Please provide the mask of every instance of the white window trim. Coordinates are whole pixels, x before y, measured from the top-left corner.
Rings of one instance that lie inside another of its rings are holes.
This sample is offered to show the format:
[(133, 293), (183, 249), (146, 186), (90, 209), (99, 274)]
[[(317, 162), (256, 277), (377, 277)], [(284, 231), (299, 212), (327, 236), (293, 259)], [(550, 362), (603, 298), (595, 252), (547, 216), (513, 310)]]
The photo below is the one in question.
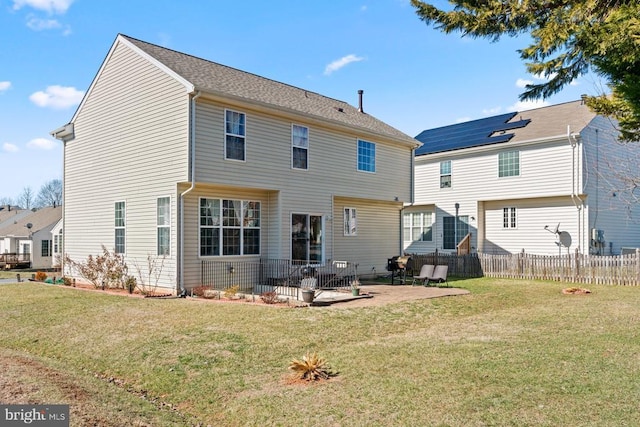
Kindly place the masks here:
[[(171, 224), (172, 216), (171, 218), (172, 208), (172, 200), (171, 196), (164, 196), (156, 198), (156, 254), (159, 256), (171, 256), (171, 241), (172, 241), (171, 237), (172, 229)], [(169, 199), (168, 210), (168, 225), (158, 225), (158, 203), (161, 199)], [(169, 233), (168, 248), (168, 252), (164, 254), (160, 254), (158, 250), (159, 248), (159, 244), (158, 233), (160, 228), (167, 228)]]
[[(127, 240), (126, 238), (127, 234), (126, 230), (127, 220), (127, 204), (125, 200), (114, 201), (114, 252), (121, 254), (126, 254), (127, 248)], [(123, 203), (123, 214), (124, 226), (115, 226), (115, 211), (117, 203)], [(116, 252), (117, 247), (115, 234), (118, 229), (124, 230), (124, 252)]]
[[(518, 224), (517, 219), (518, 217), (517, 212), (517, 208), (513, 206), (504, 207), (502, 211), (502, 229), (507, 230), (518, 229)], [(507, 214), (508, 223), (506, 227), (504, 223), (505, 215), (505, 210)]]
[[(224, 152), (223, 154), (224, 160), (230, 161), (243, 162), (247, 162), (247, 114), (243, 112), (236, 110), (229, 109), (225, 109), (223, 118), (224, 134)], [(227, 157), (227, 136), (239, 137), (243, 138), (244, 142), (243, 147), (243, 151), (244, 151), (242, 160)], [(231, 133), (227, 133), (227, 125), (226, 127), (227, 119), (227, 112), (242, 114), (244, 117), (244, 135), (235, 134)]]
[[(500, 179), (506, 179), (513, 178), (521, 176), (522, 169), (521, 168), (521, 161), (520, 150), (510, 150), (508, 151), (502, 151), (498, 153), (497, 160), (497, 177)], [(504, 155), (509, 153), (517, 153), (518, 155), (518, 173), (515, 175), (508, 175), (500, 176), (500, 155)]]
[(349, 237), (357, 236), (357, 209), (352, 207), (345, 207), (343, 210), (343, 217), (344, 225), (343, 230), (344, 236)]
[[(434, 220), (435, 216), (434, 212), (429, 210), (422, 211), (417, 211), (405, 212), (403, 215), (409, 215), (409, 227), (408, 225), (410, 239), (404, 241), (408, 243), (421, 242), (427, 242), (431, 243), (434, 242), (435, 224)], [(420, 231), (421, 236), (424, 232), (425, 227), (424, 222), (424, 216), (429, 213), (431, 217), (430, 229), (431, 228), (431, 240), (412, 240), (413, 232), (415, 228), (420, 228), (421, 232)], [(417, 215), (415, 214), (420, 214), (421, 219), (420, 224), (421, 222), (421, 227), (413, 227), (413, 215)], [(405, 228), (404, 221), (404, 216), (403, 217), (403, 233)]]
[[(261, 255), (263, 247), (262, 232), (263, 210), (263, 203), (261, 200), (224, 197), (209, 197), (203, 196), (198, 199), (197, 213), (198, 223), (198, 257), (204, 259), (209, 259), (227, 257), (255, 257)], [(225, 200), (230, 201), (241, 201), (242, 217), (244, 220), (244, 206), (245, 202), (254, 202), (260, 204), (260, 227), (251, 227), (242, 225), (238, 226), (223, 226), (224, 219), (223, 214), (224, 209), (223, 205)], [(200, 204), (202, 199), (207, 200), (215, 200), (219, 201), (219, 208), (218, 217), (220, 221), (218, 225), (208, 226), (201, 226)], [(201, 255), (201, 232), (202, 228), (210, 228), (218, 231), (219, 255)], [(224, 255), (224, 230), (234, 228), (241, 230), (240, 247), (240, 255)], [(243, 239), (245, 230), (259, 230), (260, 240), (258, 254), (244, 254), (244, 241)]]
[[(359, 172), (370, 173), (375, 174), (377, 171), (377, 144), (373, 142), (361, 138), (357, 138), (356, 143), (356, 170)], [(359, 155), (360, 141), (372, 145), (374, 149), (373, 164), (373, 170), (371, 171), (363, 169), (360, 169)]]
[[(440, 171), (439, 178), (439, 187), (441, 190), (444, 189), (451, 189), (452, 187), (452, 172), (453, 168), (452, 161), (450, 160), (443, 160), (445, 161), (440, 161), (439, 166), (439, 173)], [(448, 162), (449, 164), (449, 169), (450, 169), (448, 174), (443, 174), (441, 171), (441, 166), (443, 162)], [(447, 187), (443, 187), (442, 184), (442, 177), (445, 176), (449, 176), (449, 186)]]
[[(309, 156), (310, 134), (310, 130), (308, 126), (300, 125), (301, 124), (292, 123), (291, 126), (291, 169), (296, 170), (305, 171), (309, 171), (309, 166), (310, 160)], [(294, 140), (294, 127), (299, 127), (307, 129), (307, 147), (302, 147), (295, 145)], [(300, 168), (294, 166), (294, 148), (303, 149), (306, 151), (307, 157), (306, 168)]]

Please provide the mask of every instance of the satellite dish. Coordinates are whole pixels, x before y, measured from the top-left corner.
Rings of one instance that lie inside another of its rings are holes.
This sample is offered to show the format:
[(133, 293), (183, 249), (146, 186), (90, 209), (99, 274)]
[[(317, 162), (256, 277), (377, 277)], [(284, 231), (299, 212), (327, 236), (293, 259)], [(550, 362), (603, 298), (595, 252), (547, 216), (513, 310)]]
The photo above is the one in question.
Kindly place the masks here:
[(564, 231), (558, 233), (559, 235), (559, 239), (560, 245), (568, 248), (571, 246), (572, 240), (571, 236), (568, 232)]
[(557, 234), (558, 234), (559, 227), (560, 223), (559, 222), (555, 228), (554, 233)]

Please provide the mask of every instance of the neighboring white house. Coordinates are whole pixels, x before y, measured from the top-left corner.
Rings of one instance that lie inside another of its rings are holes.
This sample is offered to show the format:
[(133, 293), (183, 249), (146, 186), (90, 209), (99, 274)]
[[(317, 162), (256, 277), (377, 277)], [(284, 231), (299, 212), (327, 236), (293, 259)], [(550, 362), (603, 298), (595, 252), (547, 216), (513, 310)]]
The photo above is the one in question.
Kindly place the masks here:
[(165, 257), (159, 286), (176, 291), (200, 285), (202, 260), (226, 261), (272, 259), (295, 259), (319, 265), (336, 259), (356, 262), (364, 274), (385, 269), (387, 258), (400, 252), (401, 211), (404, 203), (411, 202), (411, 181), (414, 150), (419, 142), (362, 111), (362, 92), (359, 108), (331, 98), (119, 34), (70, 123), (52, 132), (55, 137), (64, 141), (64, 253), (76, 261), (101, 252), (101, 245), (124, 254), (128, 264), (146, 264), (147, 257)]
[(619, 254), (623, 247), (640, 247), (640, 211), (630, 200), (624, 178), (637, 176), (638, 144), (619, 144), (614, 124), (608, 119), (594, 115), (581, 100), (532, 110), (501, 115), (424, 131), (415, 138), (425, 144), (416, 151), (415, 170), (415, 202), (406, 206), (404, 213), (404, 250), (411, 253), (427, 253), (436, 250), (455, 251), (458, 242), (471, 232), (471, 246), (479, 252), (501, 254), (525, 251), (534, 254), (559, 255), (578, 249), (581, 253), (602, 254)]
[(15, 215), (8, 221), (3, 221), (0, 225), (0, 252), (17, 254), (21, 265), (28, 266), (35, 269), (48, 269), (52, 267), (52, 248), (51, 229), (62, 218), (62, 207), (46, 207), (33, 211), (27, 210)]

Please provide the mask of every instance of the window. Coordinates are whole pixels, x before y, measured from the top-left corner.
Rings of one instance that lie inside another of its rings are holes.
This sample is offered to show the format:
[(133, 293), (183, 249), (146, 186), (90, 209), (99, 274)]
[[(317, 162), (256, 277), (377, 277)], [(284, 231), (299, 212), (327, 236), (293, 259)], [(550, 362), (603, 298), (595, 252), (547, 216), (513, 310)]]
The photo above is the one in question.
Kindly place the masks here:
[(308, 169), (308, 149), (309, 145), (308, 134), (308, 128), (303, 126), (292, 125), (292, 168), (297, 169)]
[(344, 208), (344, 236), (357, 236), (357, 216), (355, 208)]
[(245, 114), (229, 110), (225, 110), (225, 158), (228, 159), (244, 161), (245, 159)]
[(170, 201), (171, 201), (170, 197), (157, 198), (157, 255), (170, 255)]
[(503, 208), (503, 228), (516, 228), (516, 208), (514, 207), (507, 207)]
[(58, 234), (53, 236), (54, 237), (53, 244), (53, 253), (56, 254), (62, 253), (63, 236), (63, 232), (61, 228)]
[(125, 253), (125, 202), (116, 202), (115, 205), (115, 224), (114, 222), (115, 230), (115, 253)]
[(260, 255), (260, 202), (250, 201), (210, 199), (200, 198), (200, 256), (238, 255)]
[(52, 254), (52, 241), (50, 240), (42, 240), (41, 243), (42, 244), (41, 249), (41, 256), (44, 257), (50, 257)]
[(451, 188), (451, 161), (441, 161), (440, 164), (440, 188)]
[(357, 170), (361, 171), (370, 172), (376, 172), (375, 157), (376, 145), (373, 143), (361, 140), (358, 140), (357, 155)]
[(457, 245), (469, 232), (469, 216), (458, 216), (457, 221), (455, 216), (449, 216), (447, 217), (443, 217), (443, 249), (456, 249)]
[(408, 212), (404, 214), (403, 222), (404, 236), (404, 242), (432, 241), (433, 237), (433, 233), (432, 228), (433, 224), (432, 219), (432, 212)]
[(499, 153), (498, 163), (498, 171), (499, 177), (519, 176), (519, 151), (511, 151), (509, 152), (503, 152)]

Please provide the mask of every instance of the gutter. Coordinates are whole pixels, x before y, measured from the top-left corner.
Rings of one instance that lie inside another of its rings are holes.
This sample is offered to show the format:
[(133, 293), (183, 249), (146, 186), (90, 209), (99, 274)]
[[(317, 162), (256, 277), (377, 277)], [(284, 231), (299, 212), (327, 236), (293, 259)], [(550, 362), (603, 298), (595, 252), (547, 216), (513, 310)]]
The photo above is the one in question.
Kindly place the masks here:
[(196, 107), (196, 99), (201, 96), (201, 92), (199, 90), (196, 95), (191, 98), (190, 119), (190, 131), (189, 136), (191, 161), (191, 174), (190, 178), (191, 184), (189, 188), (180, 194), (179, 199), (180, 234), (179, 251), (180, 262), (179, 267), (179, 296), (184, 297), (186, 296), (186, 290), (184, 287), (184, 197), (195, 188), (195, 129)]
[(572, 149), (572, 181), (571, 198), (578, 211), (578, 247), (579, 251), (582, 243), (582, 233), (580, 213), (583, 206), (583, 203), (579, 196), (576, 193), (576, 148), (579, 144), (580, 134), (571, 134), (570, 124), (567, 127), (567, 138), (569, 142)]

